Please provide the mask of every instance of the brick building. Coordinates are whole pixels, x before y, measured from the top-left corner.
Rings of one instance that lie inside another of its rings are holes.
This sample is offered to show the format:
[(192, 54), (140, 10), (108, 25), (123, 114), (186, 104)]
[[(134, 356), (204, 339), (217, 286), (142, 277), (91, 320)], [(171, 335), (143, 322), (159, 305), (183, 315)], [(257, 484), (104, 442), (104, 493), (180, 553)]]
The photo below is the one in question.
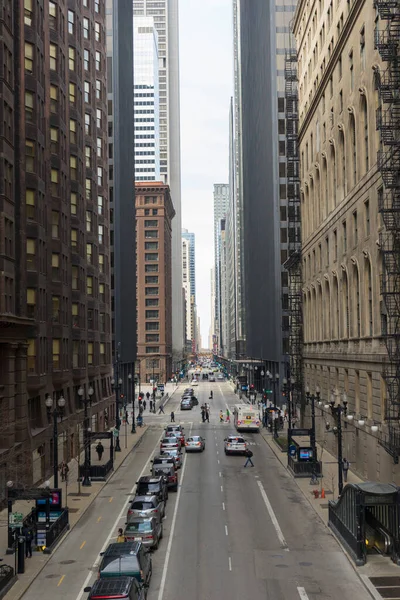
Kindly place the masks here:
[(154, 378), (157, 382), (166, 382), (172, 375), (172, 301), (171, 226), (175, 212), (170, 194), (169, 186), (159, 182), (135, 183), (136, 224), (137, 298), (137, 309), (138, 345), (137, 360), (141, 381), (149, 381)]
[(44, 3), (38, 0), (1, 0), (0, 23), (3, 43), (0, 48), (0, 145), (0, 262), (0, 502), (5, 492), (5, 481), (35, 483), (44, 479), (52, 470), (52, 429), (45, 405), (46, 395), (66, 398), (64, 416), (59, 425), (59, 460), (75, 455), (82, 435), (83, 407), (77, 392), (79, 387), (93, 387), (91, 425), (93, 431), (101, 429), (113, 417), (111, 389), (109, 212), (108, 207), (105, 1), (52, 0)]

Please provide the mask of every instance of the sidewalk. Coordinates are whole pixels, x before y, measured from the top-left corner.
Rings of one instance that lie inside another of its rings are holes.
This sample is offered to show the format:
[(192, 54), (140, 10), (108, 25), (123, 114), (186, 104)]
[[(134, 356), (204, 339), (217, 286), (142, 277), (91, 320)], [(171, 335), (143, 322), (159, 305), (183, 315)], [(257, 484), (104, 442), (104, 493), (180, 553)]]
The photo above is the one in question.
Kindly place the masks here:
[[(78, 471), (79, 467), (77, 459), (73, 459), (69, 464), (68, 483), (61, 481), (61, 475), (59, 475), (59, 486), (62, 490), (63, 496), (63, 505), (69, 507), (69, 519), (70, 531), (74, 528), (106, 484), (108, 481), (95, 482), (89, 487), (80, 486), (79, 494)], [(25, 559), (25, 573), (18, 575), (18, 579), (4, 598), (8, 600), (19, 600), (50, 559), (56, 550), (57, 545), (52, 554), (45, 554), (34, 550), (32, 559)], [(128, 425), (121, 424), (120, 437), (121, 452), (114, 453), (114, 473), (119, 469), (131, 451), (139, 445), (149, 426), (137, 427), (135, 435), (131, 433), (131, 416)], [(8, 542), (8, 513), (7, 508), (0, 512), (0, 555), (2, 559), (1, 564), (7, 564), (14, 568), (15, 562), (15, 555), (5, 555)], [(35, 505), (35, 501), (18, 501), (13, 504), (13, 511), (20, 512), (27, 515)], [(92, 464), (100, 465), (105, 463), (109, 458), (108, 446), (99, 462), (95, 450), (96, 442), (91, 446), (92, 458)], [(166, 403), (175, 392), (177, 387), (168, 390), (169, 396)], [(51, 488), (53, 485), (53, 477), (49, 478)], [(68, 532), (59, 540), (61, 544)], [(81, 464), (83, 464), (84, 452), (81, 456)], [(157, 400), (157, 408), (161, 401)]]

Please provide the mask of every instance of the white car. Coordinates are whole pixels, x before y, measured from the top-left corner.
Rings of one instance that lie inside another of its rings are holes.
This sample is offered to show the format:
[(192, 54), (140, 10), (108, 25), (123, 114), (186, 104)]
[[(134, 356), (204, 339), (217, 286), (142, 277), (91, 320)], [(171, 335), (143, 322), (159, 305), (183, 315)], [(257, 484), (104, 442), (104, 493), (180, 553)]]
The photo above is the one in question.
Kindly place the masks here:
[(239, 436), (232, 435), (224, 439), (224, 450), (226, 455), (231, 454), (244, 454), (248, 447), (248, 443), (243, 437)]
[(193, 380), (192, 382), (192, 386), (198, 386), (199, 384), (197, 380)]

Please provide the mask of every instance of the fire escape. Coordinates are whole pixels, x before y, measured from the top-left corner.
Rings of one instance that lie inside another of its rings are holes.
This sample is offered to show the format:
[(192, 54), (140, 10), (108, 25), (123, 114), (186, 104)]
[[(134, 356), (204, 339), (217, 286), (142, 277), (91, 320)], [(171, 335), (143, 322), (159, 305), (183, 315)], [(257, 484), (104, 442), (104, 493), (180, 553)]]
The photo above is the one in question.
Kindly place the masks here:
[(378, 197), (380, 212), (385, 225), (385, 231), (380, 234), (380, 244), (383, 260), (383, 266), (381, 280), (381, 292), (385, 306), (382, 312), (382, 333), (386, 345), (388, 357), (384, 373), (387, 388), (386, 409), (387, 433), (380, 443), (398, 464), (400, 453), (400, 58), (399, 54), (400, 44), (400, 9), (399, 0), (374, 0), (380, 19), (386, 22), (386, 29), (375, 31), (375, 44), (386, 67), (383, 71), (376, 70), (376, 80), (380, 95), (380, 105), (377, 111), (377, 127), (380, 131), (380, 149), (378, 153), (378, 165), (384, 185)]
[(292, 397), (295, 404), (301, 404), (303, 384), (303, 365), (302, 356), (303, 334), (302, 299), (301, 237), (300, 183), (299, 155), (298, 150), (298, 125), (299, 121), (298, 106), (297, 61), (296, 49), (292, 48), (286, 51), (285, 60), (285, 95), (286, 117), (286, 142), (288, 219), (288, 258), (284, 265), (288, 272), (289, 278), (288, 310), (289, 318), (289, 343), (290, 375), (294, 380), (294, 385), (292, 389)]

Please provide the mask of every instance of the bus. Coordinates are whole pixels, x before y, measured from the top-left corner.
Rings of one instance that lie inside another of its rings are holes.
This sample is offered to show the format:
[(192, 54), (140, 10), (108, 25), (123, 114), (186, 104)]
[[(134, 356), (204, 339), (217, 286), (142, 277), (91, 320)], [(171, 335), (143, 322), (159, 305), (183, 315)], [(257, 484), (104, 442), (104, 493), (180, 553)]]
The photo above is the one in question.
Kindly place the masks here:
[(239, 404), (234, 406), (233, 412), (234, 420), (234, 424), (237, 431), (252, 431), (259, 432), (261, 424), (261, 420), (259, 411), (255, 406), (246, 404)]

